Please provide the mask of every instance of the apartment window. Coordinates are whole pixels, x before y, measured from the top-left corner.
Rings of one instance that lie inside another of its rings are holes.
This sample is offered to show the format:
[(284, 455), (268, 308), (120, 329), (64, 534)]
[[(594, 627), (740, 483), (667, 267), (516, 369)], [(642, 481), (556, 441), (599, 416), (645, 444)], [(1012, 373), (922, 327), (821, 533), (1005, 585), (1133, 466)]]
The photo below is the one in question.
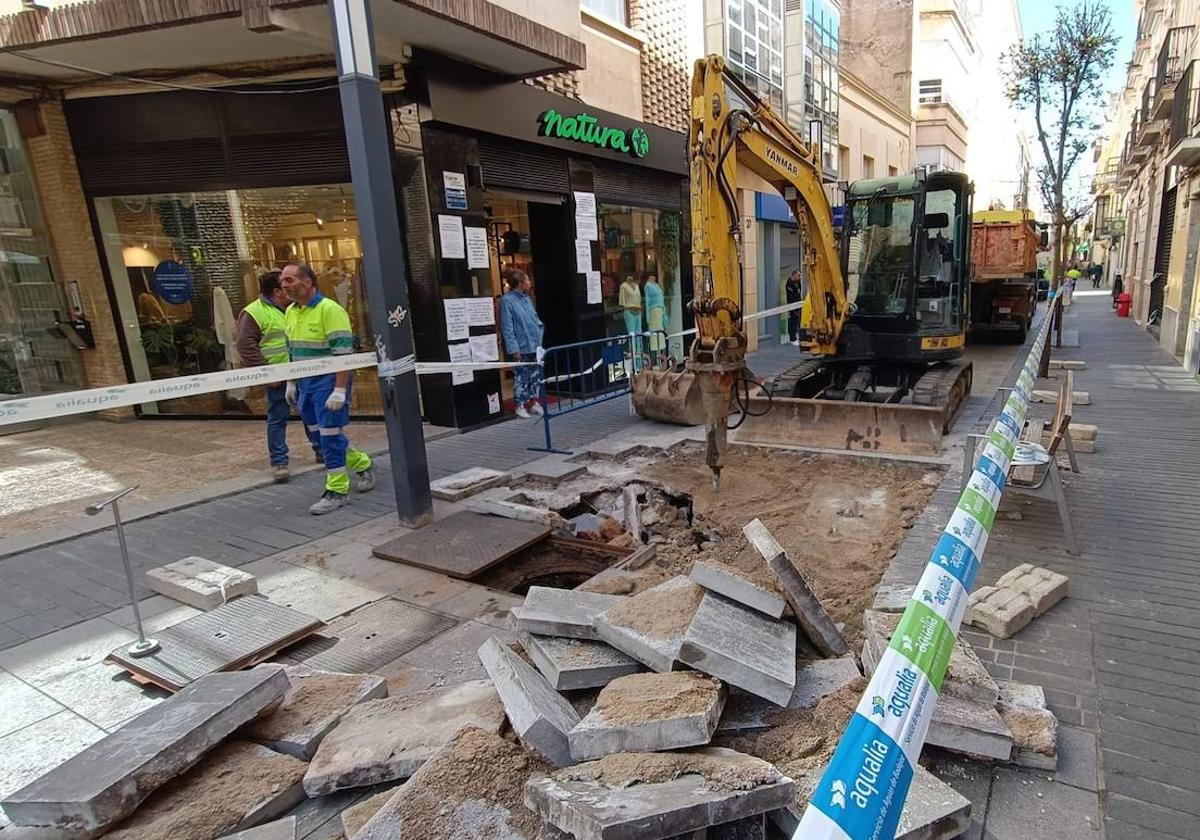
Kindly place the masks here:
[(919, 81), (919, 104), (931, 104), (943, 102), (942, 79), (930, 79)]
[(863, 155), (862, 158), (862, 178), (867, 179), (874, 178), (874, 160), (871, 156)]
[(843, 175), (847, 175), (849, 171), (850, 151), (848, 147), (843, 146), (839, 146), (838, 153), (838, 171)]
[(726, 7), (726, 58), (731, 70), (756, 94), (777, 109), (783, 109), (783, 38), (783, 4), (778, 0), (728, 0)]
[(892, 165), (888, 165), (888, 177), (895, 177), (900, 173), (897, 167)]
[(827, 0), (812, 0), (806, 4), (804, 69), (805, 75), (805, 119), (822, 121), (825, 144), (823, 159), (826, 177), (837, 177), (836, 164), (844, 175), (846, 168), (837, 143), (839, 100), (838, 94), (839, 80), (838, 66), (840, 46), (840, 19), (838, 10)]
[(622, 25), (627, 25), (627, 17), (626, 0), (581, 0), (582, 6), (597, 15)]

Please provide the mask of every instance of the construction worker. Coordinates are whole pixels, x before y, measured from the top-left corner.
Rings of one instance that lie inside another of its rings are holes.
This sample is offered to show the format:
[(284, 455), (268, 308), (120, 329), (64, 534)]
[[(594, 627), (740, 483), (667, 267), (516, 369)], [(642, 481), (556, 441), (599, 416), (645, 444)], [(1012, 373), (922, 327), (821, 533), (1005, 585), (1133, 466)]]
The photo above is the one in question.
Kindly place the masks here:
[[(283, 289), (279, 270), (264, 273), (259, 279), (260, 296), (243, 309), (238, 318), (236, 330), (237, 351), (243, 366), (250, 367), (288, 362), (290, 358), (284, 328), (284, 313), (290, 301)], [(286, 427), (290, 414), (285, 382), (266, 385), (267, 443), (270, 463), (275, 481), (281, 483), (289, 480), (289, 451), (286, 438)]]
[[(367, 454), (351, 446), (344, 433), (349, 417), (352, 371), (341, 371), (304, 378), (288, 384), (288, 399), (297, 405), (310, 441), (321, 449), (326, 470), (325, 491), (321, 498), (310, 507), (310, 514), (321, 515), (336, 510), (345, 504), (351, 485), (358, 492), (366, 492), (374, 488), (376, 480), (371, 460)], [(353, 337), (349, 315), (341, 306), (318, 291), (316, 275), (308, 265), (290, 263), (280, 272), (283, 287), (292, 302), (285, 314), (285, 331), (292, 361), (352, 353)]]

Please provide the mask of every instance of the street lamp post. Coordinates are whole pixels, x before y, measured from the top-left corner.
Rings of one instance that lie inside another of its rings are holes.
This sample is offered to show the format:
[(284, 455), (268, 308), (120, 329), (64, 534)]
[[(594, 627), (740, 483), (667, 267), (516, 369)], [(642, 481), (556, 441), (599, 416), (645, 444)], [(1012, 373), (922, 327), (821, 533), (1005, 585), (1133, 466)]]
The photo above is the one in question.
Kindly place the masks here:
[(412, 329), (409, 314), (405, 255), (400, 230), (387, 137), (389, 126), (384, 108), (376, 61), (368, 0), (330, 0), (339, 79), (339, 88), (363, 257), (363, 269), (375, 349), (379, 356), (379, 374), (398, 514), (403, 525), (418, 527), (432, 520), (432, 504), (419, 404)]

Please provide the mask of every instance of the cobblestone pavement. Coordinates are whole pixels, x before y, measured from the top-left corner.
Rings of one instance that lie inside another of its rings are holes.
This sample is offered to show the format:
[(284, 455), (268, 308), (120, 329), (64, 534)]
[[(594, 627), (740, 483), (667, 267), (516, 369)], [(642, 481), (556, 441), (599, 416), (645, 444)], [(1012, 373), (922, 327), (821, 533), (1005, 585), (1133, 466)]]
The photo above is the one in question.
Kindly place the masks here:
[[(970, 629), (963, 630), (995, 677), (1043, 685), (1051, 708), (1064, 726), (1060, 771), (1052, 776), (952, 761), (942, 775), (976, 803), (972, 838), (1097, 837), (1100, 819), (1107, 840), (1197, 837), (1200, 814), (1200, 734), (1194, 710), (1200, 701), (1200, 531), (1194, 520), (1200, 500), (1200, 384), (1134, 323), (1113, 317), (1108, 296), (1078, 295), (1067, 317), (1065, 329), (1079, 332), (1080, 348), (1054, 350), (1054, 358), (1084, 360), (1088, 368), (1075, 373), (1075, 388), (1089, 393), (1093, 404), (1075, 407), (1074, 419), (1100, 428), (1095, 454), (1079, 454), (1081, 474), (1068, 476), (1067, 497), (1082, 553), (1077, 557), (1067, 553), (1055, 506), (1040, 500), (1009, 501), (1001, 508), (1020, 511), (1022, 521), (999, 520), (989, 542), (978, 585), (989, 584), (1012, 567), (1030, 561), (1070, 576), (1070, 597), (1007, 641)], [(958, 496), (957, 476), (951, 474), (925, 510), (884, 579), (914, 584)], [(978, 415), (982, 423), (994, 415), (994, 404)], [(1052, 407), (1034, 406), (1034, 413), (1048, 416)]]

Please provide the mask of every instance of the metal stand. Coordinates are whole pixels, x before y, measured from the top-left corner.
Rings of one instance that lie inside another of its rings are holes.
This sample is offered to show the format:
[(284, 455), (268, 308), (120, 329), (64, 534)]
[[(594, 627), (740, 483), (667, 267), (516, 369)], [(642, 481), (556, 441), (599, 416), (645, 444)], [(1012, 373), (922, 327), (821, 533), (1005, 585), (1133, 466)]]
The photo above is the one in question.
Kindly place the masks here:
[(160, 650), (160, 645), (155, 639), (146, 637), (138, 604), (132, 567), (123, 530), (123, 524), (119, 510), (119, 500), (137, 488), (136, 484), (121, 491), (104, 501), (96, 503), (85, 508), (85, 513), (93, 516), (102, 512), (105, 507), (111, 506), (130, 597), (130, 601), (138, 633), (138, 640), (127, 648), (126, 652), (132, 657), (143, 657)]

